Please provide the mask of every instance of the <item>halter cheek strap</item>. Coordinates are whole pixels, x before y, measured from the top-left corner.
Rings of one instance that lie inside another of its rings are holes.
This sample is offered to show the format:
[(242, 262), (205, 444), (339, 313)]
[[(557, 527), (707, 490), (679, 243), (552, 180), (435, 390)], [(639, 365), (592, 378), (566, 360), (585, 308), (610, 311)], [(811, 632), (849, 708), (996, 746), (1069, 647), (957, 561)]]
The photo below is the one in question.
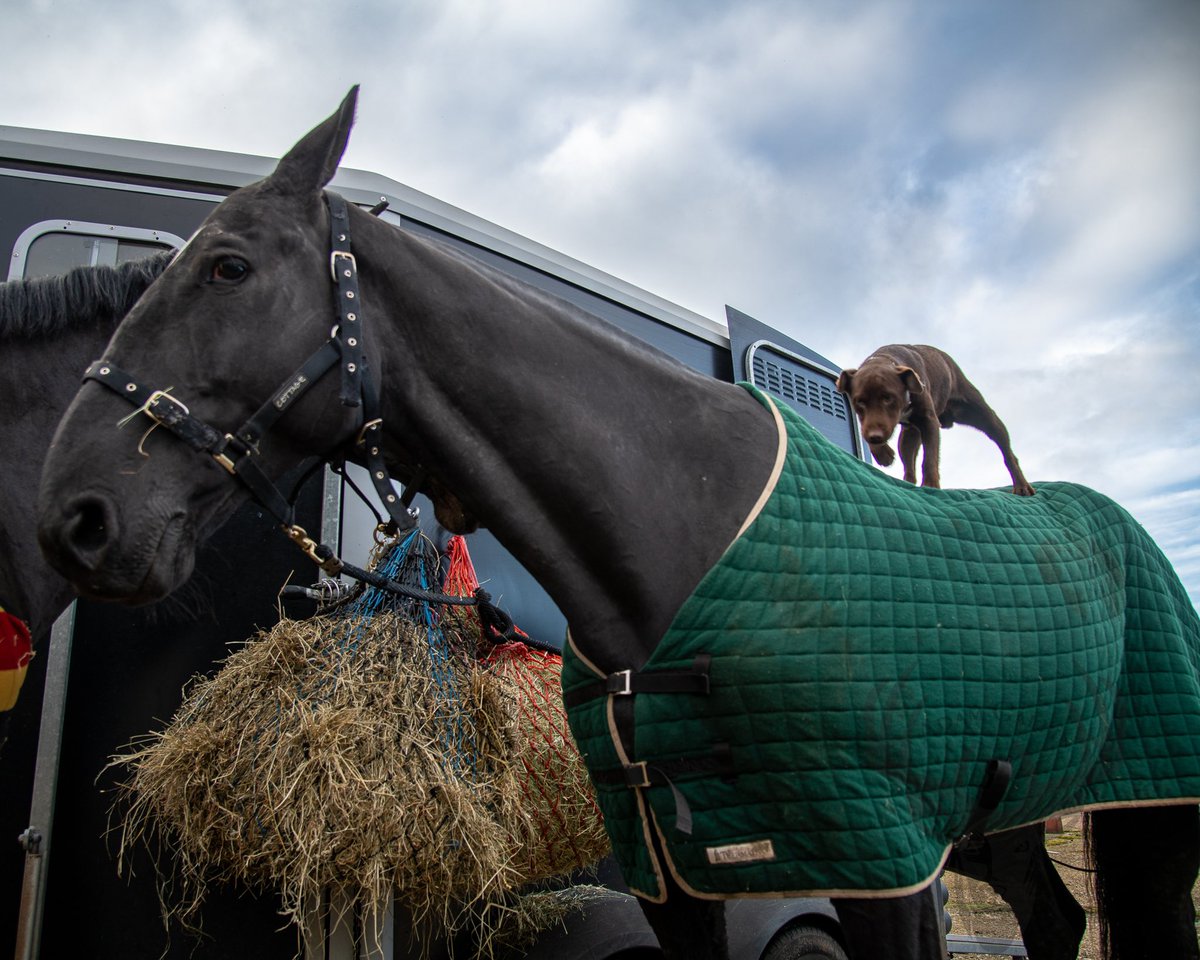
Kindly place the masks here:
[(336, 304), (339, 322), (331, 341), (336, 342), (340, 349), (342, 378), (341, 397), (343, 405), (357, 407), (366, 389), (361, 337), (360, 296), (356, 258), (351, 251), (348, 209), (345, 200), (337, 194), (326, 194), (330, 215), (331, 241), (330, 265), (331, 275), (337, 287)]
[(82, 379), (96, 381), (124, 398), (142, 412), (196, 450), (207, 454), (246, 486), (254, 498), (280, 522), (291, 537), (322, 567), (330, 564), (329, 550), (323, 556), (306, 532), (294, 523), (294, 508), (258, 464), (259, 445), (268, 430), (319, 380), (337, 365), (341, 372), (341, 402), (348, 407), (362, 407), (362, 424), (355, 443), (363, 447), (363, 455), (374, 486), (393, 524), (400, 530), (412, 529), (416, 521), (410, 505), (417, 491), (417, 483), (410, 483), (403, 497), (397, 496), (382, 456), (382, 428), (376, 386), (367, 374), (362, 349), (362, 325), (357, 264), (351, 249), (348, 207), (342, 196), (326, 192), (330, 213), (331, 244), (330, 269), (336, 288), (336, 310), (338, 321), (329, 337), (243, 425), (226, 434), (192, 415), (186, 405), (167, 390), (151, 389), (138, 382), (136, 378), (108, 360), (94, 361)]

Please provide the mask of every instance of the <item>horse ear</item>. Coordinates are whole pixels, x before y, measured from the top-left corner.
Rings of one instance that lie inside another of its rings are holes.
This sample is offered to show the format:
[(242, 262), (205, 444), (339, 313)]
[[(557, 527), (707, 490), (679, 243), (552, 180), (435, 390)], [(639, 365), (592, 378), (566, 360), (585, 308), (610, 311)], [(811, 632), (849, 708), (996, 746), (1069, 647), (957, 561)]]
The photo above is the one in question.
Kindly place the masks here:
[(333, 178), (345, 149), (353, 122), (359, 86), (355, 85), (349, 92), (336, 112), (303, 137), (279, 162), (269, 181), (279, 192), (294, 195), (319, 192)]

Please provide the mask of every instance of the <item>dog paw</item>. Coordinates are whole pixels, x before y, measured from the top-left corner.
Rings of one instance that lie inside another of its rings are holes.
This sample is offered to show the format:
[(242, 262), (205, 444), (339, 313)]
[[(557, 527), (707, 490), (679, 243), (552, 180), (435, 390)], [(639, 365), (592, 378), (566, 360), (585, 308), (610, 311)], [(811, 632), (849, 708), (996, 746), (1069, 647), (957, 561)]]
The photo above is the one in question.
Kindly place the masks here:
[(881, 444), (869, 444), (870, 449), (873, 457), (881, 466), (886, 467), (890, 466), (895, 460), (895, 454), (890, 445), (885, 443)]
[(1013, 488), (1013, 493), (1018, 496), (1023, 496), (1027, 497), (1035, 495), (1035, 489), (1027, 481), (1019, 484), (1015, 484)]

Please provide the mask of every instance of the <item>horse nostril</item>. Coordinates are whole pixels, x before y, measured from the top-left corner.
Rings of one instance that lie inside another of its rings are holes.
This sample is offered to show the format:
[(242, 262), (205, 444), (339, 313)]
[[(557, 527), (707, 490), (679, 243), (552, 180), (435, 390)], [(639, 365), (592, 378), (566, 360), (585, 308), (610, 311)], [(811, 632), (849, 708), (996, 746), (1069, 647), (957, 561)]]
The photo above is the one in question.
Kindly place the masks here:
[(115, 534), (114, 514), (110, 504), (104, 499), (93, 496), (77, 500), (67, 512), (64, 528), (64, 546), (76, 562), (85, 569), (93, 571), (99, 567), (108, 546)]

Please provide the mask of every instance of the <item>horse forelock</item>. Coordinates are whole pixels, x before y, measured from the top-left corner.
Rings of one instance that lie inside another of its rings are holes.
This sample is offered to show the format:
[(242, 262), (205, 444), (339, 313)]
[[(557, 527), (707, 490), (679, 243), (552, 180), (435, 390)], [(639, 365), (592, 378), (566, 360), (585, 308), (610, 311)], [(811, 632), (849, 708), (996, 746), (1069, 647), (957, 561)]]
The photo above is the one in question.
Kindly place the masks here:
[(64, 275), (0, 283), (0, 339), (27, 339), (48, 338), (80, 326), (99, 324), (114, 326), (132, 307), (149, 286), (167, 267), (175, 256), (175, 251), (166, 251), (139, 260), (129, 261), (117, 266), (86, 266), (74, 268)]

